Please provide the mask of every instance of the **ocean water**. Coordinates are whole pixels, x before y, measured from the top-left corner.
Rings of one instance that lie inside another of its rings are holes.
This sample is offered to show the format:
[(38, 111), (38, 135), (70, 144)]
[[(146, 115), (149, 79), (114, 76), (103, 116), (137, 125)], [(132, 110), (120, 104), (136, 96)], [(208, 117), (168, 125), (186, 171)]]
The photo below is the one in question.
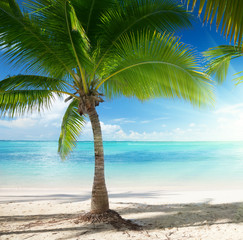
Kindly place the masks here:
[[(212, 187), (243, 188), (243, 142), (104, 142), (106, 180), (108, 187), (135, 187), (142, 186), (152, 187), (179, 186), (184, 187), (191, 186)], [(72, 188), (91, 187), (93, 178), (94, 166), (93, 142), (78, 142), (77, 146), (66, 161), (61, 161), (57, 153), (57, 142), (27, 141), (0, 141), (0, 188)]]

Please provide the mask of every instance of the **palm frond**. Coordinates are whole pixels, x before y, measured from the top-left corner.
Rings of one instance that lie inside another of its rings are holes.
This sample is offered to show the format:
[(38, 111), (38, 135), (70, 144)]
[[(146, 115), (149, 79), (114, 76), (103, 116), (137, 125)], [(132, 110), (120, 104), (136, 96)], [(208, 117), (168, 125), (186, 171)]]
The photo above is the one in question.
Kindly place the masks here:
[(0, 116), (4, 116), (7, 115), (12, 118), (12, 117), (16, 117), (21, 116), (27, 113), (32, 113), (36, 111), (40, 112), (45, 109), (49, 109), (51, 106), (53, 100), (55, 100), (55, 96), (60, 96), (59, 94), (55, 95), (52, 91), (48, 90), (13, 90), (9, 91), (0, 91)]
[(2, 112), (0, 115), (8, 115), (12, 117), (24, 115), (26, 113), (31, 113), (37, 110), (39, 112), (46, 109), (50, 108), (52, 100), (54, 100), (56, 96), (60, 97), (64, 94), (68, 94), (72, 98), (76, 98), (78, 97), (70, 92), (72, 86), (68, 85), (65, 81), (48, 77), (43, 76), (31, 75), (16, 75), (18, 76), (9, 77), (1, 81), (0, 82), (0, 111)]
[(110, 44), (118, 39), (123, 34), (131, 31), (135, 31), (139, 29), (144, 28), (144, 25), (152, 30), (165, 31), (173, 32), (178, 28), (191, 26), (190, 19), (191, 15), (186, 11), (184, 7), (173, 1), (147, 0), (127, 0), (123, 1), (119, 1), (119, 4), (114, 8), (107, 9), (101, 17), (102, 22), (101, 29), (101, 35), (102, 41), (106, 40)]
[[(58, 0), (48, 8), (44, 8), (50, 5), (50, 1), (44, 0), (39, 2), (29, 0), (30, 5), (36, 9), (37, 4), (41, 10), (31, 14), (23, 12), (21, 18), (11, 4), (0, 4), (0, 45), (3, 50), (2, 52), (5, 60), (10, 63), (12, 62), (17, 66), (22, 66), (24, 70), (31, 71), (40, 74), (48, 75), (59, 78), (70, 75), (75, 79), (73, 70), (77, 65), (74, 55), (72, 51), (69, 35), (67, 31), (67, 26), (65, 26), (65, 12), (63, 6), (64, 1)], [(73, 31), (72, 34), (76, 36), (75, 41), (76, 50), (81, 49), (79, 53), (79, 58), (87, 60), (84, 50), (79, 31)], [(52, 19), (50, 16), (52, 12)], [(70, 13), (68, 17), (70, 18)]]
[(99, 29), (100, 19), (101, 14), (107, 9), (112, 8), (115, 6), (116, 1), (114, 0), (70, 0), (71, 4), (74, 6), (75, 10), (78, 14), (77, 17), (83, 26), (85, 30), (86, 33), (91, 41), (92, 45), (96, 45), (95, 43), (97, 35), (97, 30)]
[(6, 91), (17, 90), (51, 90), (55, 92), (62, 91), (68, 91), (70, 87), (65, 81), (58, 79), (43, 76), (33, 75), (18, 75), (10, 77), (9, 77), (1, 81), (0, 82), (0, 92)]
[(243, 16), (242, 12), (243, 6), (243, 0), (206, 0), (208, 1), (202, 0), (184, 0), (188, 7), (192, 1), (192, 10), (198, 1), (200, 3), (198, 12), (199, 16), (200, 16), (204, 8), (204, 21), (212, 23), (215, 17), (216, 19), (216, 23), (217, 29), (221, 28), (221, 33), (224, 33), (227, 38), (230, 37), (230, 42), (233, 38), (234, 45), (238, 42), (239, 46), (241, 44), (243, 32)]
[(116, 50), (113, 47), (115, 43), (119, 41), (122, 36), (132, 31), (136, 31), (144, 29), (144, 26), (152, 31), (156, 30), (164, 32), (165, 31), (173, 32), (179, 28), (191, 26), (190, 19), (191, 15), (187, 12), (183, 6), (174, 1), (164, 0), (166, 1), (156, 0), (126, 0), (124, 1), (118, 1), (116, 7), (108, 9), (101, 15), (101, 20), (100, 29), (98, 33), (99, 54), (97, 58), (98, 63), (95, 69), (96, 70), (106, 54), (110, 51)]
[[(67, 32), (68, 32), (72, 48), (75, 58), (77, 62), (77, 69), (79, 70), (81, 78), (83, 84), (84, 92), (87, 93), (88, 89), (85, 77), (83, 66), (81, 66), (80, 56), (84, 55), (79, 53), (81, 52), (79, 51), (86, 53), (86, 58), (90, 58), (87, 52), (89, 45), (88, 39), (83, 28), (80, 23), (78, 19), (75, 11), (72, 5), (67, 2), (66, 2), (64, 7), (65, 9), (65, 18), (67, 26)], [(75, 44), (74, 39), (75, 41), (75, 36), (73, 33), (74, 30), (78, 32), (81, 38), (80, 44)], [(68, 15), (69, 17), (71, 19), (68, 19)], [(71, 28), (70, 28), (70, 26), (71, 24)], [(72, 27), (73, 32), (72, 30), (71, 32)], [(80, 48), (81, 45), (81, 50)], [(85, 49), (84, 51), (82, 50)]]
[[(28, 7), (28, 11), (34, 11), (34, 14), (31, 14), (31, 19), (42, 29), (44, 29), (45, 33), (50, 35), (53, 41), (61, 41), (62, 47), (69, 49), (69, 57), (71, 57), (82, 63), (86, 62), (87, 64), (90, 61), (88, 53), (90, 46), (89, 39), (82, 24), (79, 20), (78, 16), (80, 13), (76, 11), (76, 10), (70, 1), (62, 0), (56, 0), (51, 2), (47, 0), (36, 0)], [(28, 0), (28, 2), (33, 2), (30, 0)]]
[(243, 56), (243, 53), (242, 48), (243, 44), (241, 44), (242, 46), (223, 45), (208, 49), (208, 50), (203, 53), (206, 58), (207, 58), (208, 62), (207, 67), (206, 65), (207, 71), (206, 69), (207, 74), (211, 75), (215, 75), (216, 79), (219, 83), (222, 83), (226, 78), (231, 60), (238, 57)]
[(180, 42), (179, 39), (169, 34), (161, 34), (156, 32), (152, 33), (148, 30), (135, 34), (131, 33), (123, 36), (116, 44), (116, 54), (106, 58), (106, 65), (103, 65), (103, 73), (102, 80), (97, 84), (97, 89), (103, 85), (103, 91), (109, 98), (123, 95), (129, 97), (135, 97), (141, 100), (149, 99), (155, 97), (176, 97), (185, 99), (196, 105), (206, 104), (213, 99), (212, 87), (212, 83), (208, 77), (208, 75), (201, 72), (198, 64), (198, 60), (195, 52), (186, 45)]
[[(242, 76), (234, 78), (233, 81), (237, 82), (236, 83), (236, 85), (243, 83), (243, 75)], [(234, 75), (234, 76), (237, 75), (243, 74), (243, 72), (243, 71), (241, 71), (235, 74)]]
[(60, 137), (59, 138), (58, 152), (60, 156), (63, 160), (67, 157), (71, 150), (75, 147), (76, 143), (77, 140), (85, 123), (85, 121), (83, 117), (79, 115), (78, 111), (78, 103), (79, 103), (76, 99), (71, 102), (66, 111), (62, 121)]

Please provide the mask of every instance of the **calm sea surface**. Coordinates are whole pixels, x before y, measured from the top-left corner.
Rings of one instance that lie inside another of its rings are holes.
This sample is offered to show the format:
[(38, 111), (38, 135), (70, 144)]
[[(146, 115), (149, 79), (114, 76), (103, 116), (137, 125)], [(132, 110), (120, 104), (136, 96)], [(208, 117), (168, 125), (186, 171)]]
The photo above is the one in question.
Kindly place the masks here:
[[(183, 186), (196, 185), (226, 186), (230, 188), (236, 188), (243, 187), (243, 142), (104, 142), (107, 185), (112, 187), (131, 186), (152, 186), (157, 187), (181, 185)], [(57, 142), (13, 141), (0, 141), (0, 188), (17, 187), (39, 187), (43, 188), (70, 187), (74, 188), (79, 187), (90, 187), (92, 184), (94, 163), (93, 142), (78, 142), (77, 147), (66, 161), (61, 161), (57, 153)]]

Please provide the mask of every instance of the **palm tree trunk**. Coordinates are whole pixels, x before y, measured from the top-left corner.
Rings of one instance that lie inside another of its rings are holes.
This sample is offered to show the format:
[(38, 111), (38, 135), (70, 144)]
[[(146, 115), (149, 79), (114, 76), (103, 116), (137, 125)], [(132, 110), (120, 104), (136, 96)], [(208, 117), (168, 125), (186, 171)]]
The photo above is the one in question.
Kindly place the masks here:
[(104, 157), (103, 144), (101, 128), (99, 118), (97, 113), (95, 107), (90, 107), (88, 110), (88, 114), (91, 122), (93, 133), (94, 140), (95, 162), (95, 169), (93, 187), (92, 191), (91, 206), (91, 212), (94, 213), (102, 213), (106, 212), (109, 208), (108, 194), (107, 191), (105, 182), (104, 169)]

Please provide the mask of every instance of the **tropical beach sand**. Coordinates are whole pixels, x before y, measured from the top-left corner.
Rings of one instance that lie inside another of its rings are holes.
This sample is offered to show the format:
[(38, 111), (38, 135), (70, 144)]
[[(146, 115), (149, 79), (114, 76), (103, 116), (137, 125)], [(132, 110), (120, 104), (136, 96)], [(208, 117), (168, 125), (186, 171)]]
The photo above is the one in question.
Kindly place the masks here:
[(170, 240), (189, 239), (200, 240), (211, 239), (230, 240), (228, 239), (243, 240), (243, 190), (215, 190), (207, 191), (185, 190), (184, 191), (153, 189), (140, 189), (135, 191), (130, 189), (111, 189), (109, 193), (110, 197), (110, 208), (117, 211), (123, 218), (132, 220), (142, 226), (142, 230), (137, 231), (129, 230), (124, 228), (117, 230), (113, 226), (106, 224), (95, 224), (81, 223), (77, 220), (79, 214), (89, 210), (90, 202), (90, 192), (85, 189), (69, 189), (65, 190), (41, 189), (1, 189), (0, 196), (0, 239), (80, 239), (111, 240), (116, 239), (120, 240), (131, 239), (143, 240), (152, 239)]

